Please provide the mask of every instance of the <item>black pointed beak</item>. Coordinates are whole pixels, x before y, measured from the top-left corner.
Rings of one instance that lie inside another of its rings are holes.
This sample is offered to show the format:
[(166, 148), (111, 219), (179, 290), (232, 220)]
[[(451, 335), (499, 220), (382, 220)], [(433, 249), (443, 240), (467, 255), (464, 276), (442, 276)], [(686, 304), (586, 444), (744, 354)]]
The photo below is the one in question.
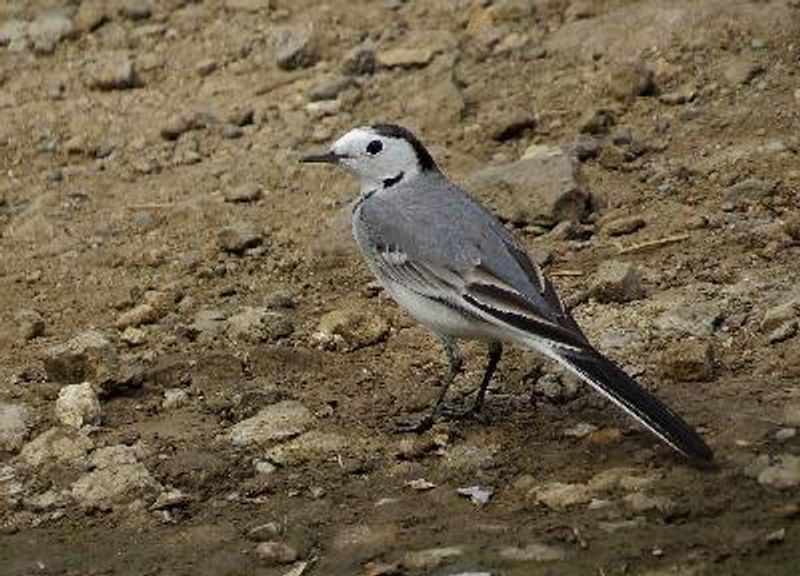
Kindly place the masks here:
[(331, 152), (327, 152), (319, 154), (313, 154), (302, 157), (300, 160), (301, 163), (321, 163), (338, 164), (343, 155), (338, 154)]

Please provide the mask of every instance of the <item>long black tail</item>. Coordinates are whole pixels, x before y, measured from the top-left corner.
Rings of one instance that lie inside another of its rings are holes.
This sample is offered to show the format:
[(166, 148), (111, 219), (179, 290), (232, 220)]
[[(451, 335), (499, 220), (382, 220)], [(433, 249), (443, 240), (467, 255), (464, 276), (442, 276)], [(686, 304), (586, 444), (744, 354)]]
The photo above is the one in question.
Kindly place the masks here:
[(715, 455), (698, 433), (671, 409), (646, 390), (611, 361), (592, 348), (578, 349), (580, 350), (559, 347), (551, 349), (552, 357), (632, 416), (653, 433), (673, 448), (690, 459), (709, 463)]

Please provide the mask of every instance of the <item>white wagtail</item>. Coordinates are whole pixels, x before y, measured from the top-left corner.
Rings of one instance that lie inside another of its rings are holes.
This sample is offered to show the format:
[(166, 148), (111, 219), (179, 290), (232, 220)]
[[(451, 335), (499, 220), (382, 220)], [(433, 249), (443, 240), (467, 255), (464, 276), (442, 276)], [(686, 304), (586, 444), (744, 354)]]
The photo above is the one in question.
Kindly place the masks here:
[(418, 321), (432, 330), (443, 341), (450, 367), (431, 413), (417, 424), (416, 430), (428, 428), (441, 409), (449, 385), (463, 367), (457, 339), (476, 339), (488, 343), (488, 362), (472, 409), (480, 411), (488, 385), (502, 354), (502, 343), (512, 342), (537, 351), (561, 364), (646, 427), (667, 444), (693, 461), (712, 461), (713, 452), (693, 428), (608, 359), (592, 347), (547, 278), (506, 229), (484, 206), (446, 178), (422, 143), (408, 129), (392, 124), (378, 124), (351, 130), (335, 142), (326, 153), (307, 156), (301, 161), (329, 163), (346, 168), (360, 179), (360, 195), (353, 208), (352, 223), (354, 236), (367, 264), (389, 294)]

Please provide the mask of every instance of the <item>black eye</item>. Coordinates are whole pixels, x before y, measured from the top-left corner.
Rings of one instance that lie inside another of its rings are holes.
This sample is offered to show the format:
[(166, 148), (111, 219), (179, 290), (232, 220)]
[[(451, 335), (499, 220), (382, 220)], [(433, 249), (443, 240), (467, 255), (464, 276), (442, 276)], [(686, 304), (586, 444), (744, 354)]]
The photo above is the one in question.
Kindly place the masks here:
[(374, 140), (369, 142), (366, 148), (367, 153), (371, 155), (376, 155), (383, 150), (383, 143), (379, 140)]

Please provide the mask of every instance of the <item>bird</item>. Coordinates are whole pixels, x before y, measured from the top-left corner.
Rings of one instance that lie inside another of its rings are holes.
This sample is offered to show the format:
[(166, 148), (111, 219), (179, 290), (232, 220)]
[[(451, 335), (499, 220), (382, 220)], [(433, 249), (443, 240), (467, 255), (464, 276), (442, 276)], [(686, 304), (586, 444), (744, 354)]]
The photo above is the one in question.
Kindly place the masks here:
[(480, 201), (449, 180), (420, 140), (409, 129), (393, 123), (378, 123), (351, 129), (333, 142), (326, 151), (301, 157), (300, 162), (332, 164), (356, 176), (361, 190), (352, 207), (352, 233), (366, 264), (388, 294), (418, 322), (432, 331), (440, 340), (448, 358), (448, 369), (434, 404), (424, 417), (406, 424), (405, 430), (424, 431), (442, 414), (448, 388), (464, 366), (458, 341), (475, 340), (487, 343), (487, 363), (470, 414), (480, 414), (488, 387), (501, 358), (504, 344), (513, 344), (539, 353), (564, 367), (629, 415), (676, 452), (698, 464), (712, 462), (714, 454), (702, 437), (680, 416), (592, 346), (540, 266), (530, 258), (518, 240)]

